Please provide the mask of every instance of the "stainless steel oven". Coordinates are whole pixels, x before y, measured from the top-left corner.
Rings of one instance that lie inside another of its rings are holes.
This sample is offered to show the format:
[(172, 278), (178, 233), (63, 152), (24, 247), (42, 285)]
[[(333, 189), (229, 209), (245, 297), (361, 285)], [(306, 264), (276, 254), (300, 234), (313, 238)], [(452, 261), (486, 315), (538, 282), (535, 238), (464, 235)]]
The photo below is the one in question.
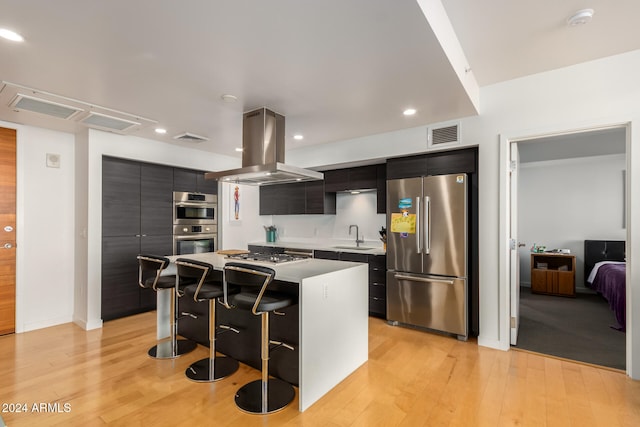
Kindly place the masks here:
[(174, 236), (173, 251), (173, 255), (180, 255), (210, 252), (217, 250), (217, 225), (174, 225), (173, 238)]
[(183, 192), (173, 192), (173, 225), (213, 225), (217, 224), (217, 195), (210, 194)]

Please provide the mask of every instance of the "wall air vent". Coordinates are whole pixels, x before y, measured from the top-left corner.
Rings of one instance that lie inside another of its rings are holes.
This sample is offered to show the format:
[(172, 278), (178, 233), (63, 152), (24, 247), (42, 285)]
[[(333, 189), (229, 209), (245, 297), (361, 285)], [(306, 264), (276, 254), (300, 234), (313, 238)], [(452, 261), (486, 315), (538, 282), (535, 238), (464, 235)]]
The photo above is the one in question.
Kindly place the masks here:
[(13, 109), (17, 111), (29, 111), (54, 117), (64, 119), (69, 119), (73, 117), (84, 110), (80, 108), (31, 96), (18, 93), (13, 99), (9, 105)]
[(194, 134), (192, 133), (187, 132), (180, 134), (173, 137), (174, 139), (182, 141), (191, 142), (201, 142), (208, 141), (209, 139), (205, 137)]
[(439, 127), (433, 128), (429, 128), (428, 133), (428, 147), (439, 147), (443, 146), (456, 145), (460, 144), (459, 124), (455, 124)]
[(136, 126), (140, 126), (141, 123), (116, 117), (94, 112), (91, 112), (79, 122), (89, 127), (103, 130), (120, 132), (124, 132)]

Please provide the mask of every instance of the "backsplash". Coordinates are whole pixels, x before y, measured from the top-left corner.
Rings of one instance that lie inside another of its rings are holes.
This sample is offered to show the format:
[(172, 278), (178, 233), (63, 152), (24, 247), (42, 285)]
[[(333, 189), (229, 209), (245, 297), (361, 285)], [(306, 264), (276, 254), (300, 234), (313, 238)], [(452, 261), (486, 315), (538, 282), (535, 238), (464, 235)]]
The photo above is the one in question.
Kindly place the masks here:
[(386, 215), (376, 213), (376, 192), (366, 192), (355, 195), (344, 193), (336, 193), (336, 215), (290, 215), (282, 216), (276, 215), (272, 216), (273, 222), (278, 231), (278, 239), (285, 241), (311, 241), (319, 239), (336, 239), (355, 240), (355, 230), (349, 236), (349, 225), (356, 224), (359, 228), (360, 238), (364, 238), (367, 242), (371, 241), (380, 243), (378, 230), (386, 224)]

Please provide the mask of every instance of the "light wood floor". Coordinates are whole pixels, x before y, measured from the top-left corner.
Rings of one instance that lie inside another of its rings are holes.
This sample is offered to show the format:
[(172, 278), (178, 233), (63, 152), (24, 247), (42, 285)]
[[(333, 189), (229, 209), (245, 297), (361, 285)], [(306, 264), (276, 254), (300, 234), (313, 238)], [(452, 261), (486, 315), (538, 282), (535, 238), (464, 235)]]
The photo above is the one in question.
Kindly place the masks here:
[[(243, 366), (231, 377), (213, 384), (201, 384), (188, 381), (182, 374), (189, 364), (207, 355), (204, 347), (173, 361), (151, 359), (145, 353), (155, 340), (155, 312), (104, 323), (102, 330), (86, 331), (71, 324), (20, 334), (0, 337), (0, 402), (5, 412), (0, 413), (7, 426), (210, 426), (437, 426), (640, 426), (640, 382), (631, 380), (621, 373), (516, 351), (504, 352), (480, 347), (474, 342), (460, 342), (455, 339), (399, 327), (392, 327), (378, 319), (370, 319), (369, 361), (304, 413), (297, 412), (297, 401), (281, 412), (266, 417), (243, 414), (234, 405), (233, 396), (239, 386), (260, 376), (256, 370)], [(32, 412), (42, 403), (60, 403), (60, 412)], [(9, 404), (27, 404), (28, 413), (17, 413)]]

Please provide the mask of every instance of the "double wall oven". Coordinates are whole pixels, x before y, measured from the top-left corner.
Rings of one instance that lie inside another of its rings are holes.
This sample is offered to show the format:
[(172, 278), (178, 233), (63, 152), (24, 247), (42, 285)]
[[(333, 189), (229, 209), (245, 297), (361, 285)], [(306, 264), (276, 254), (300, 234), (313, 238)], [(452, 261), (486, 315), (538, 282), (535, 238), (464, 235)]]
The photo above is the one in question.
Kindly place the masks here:
[(185, 192), (173, 192), (173, 255), (180, 255), (217, 251), (217, 195)]

